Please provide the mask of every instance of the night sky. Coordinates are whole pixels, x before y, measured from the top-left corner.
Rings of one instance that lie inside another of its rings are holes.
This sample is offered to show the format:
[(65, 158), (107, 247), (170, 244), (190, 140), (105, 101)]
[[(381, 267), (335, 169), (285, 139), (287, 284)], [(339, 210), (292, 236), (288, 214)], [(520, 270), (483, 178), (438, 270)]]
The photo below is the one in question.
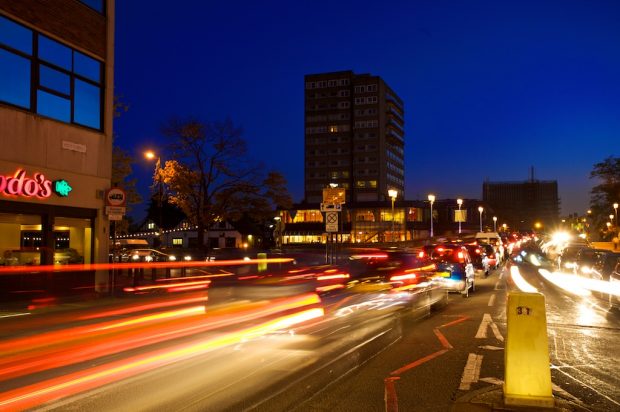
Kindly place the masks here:
[[(116, 41), (115, 90), (131, 107), (115, 124), (119, 144), (140, 159), (135, 168), (140, 190), (147, 195), (153, 164), (141, 159), (143, 149), (163, 147), (159, 126), (172, 116), (197, 116), (208, 121), (229, 117), (243, 129), (252, 157), (285, 174), (295, 202), (303, 199), (303, 99), (305, 74), (344, 70), (380, 75), (405, 102), (405, 147), (406, 199), (418, 199), (433, 191), (439, 198), (481, 198), (482, 181), (526, 180), (533, 165), (537, 180), (558, 180), (563, 213), (583, 212), (588, 208), (592, 165), (618, 153), (620, 138), (620, 1), (437, 0), (389, 2), (367, 1), (163, 1), (155, 0), (148, 2), (116, 1)], [(140, 205), (133, 214), (140, 218)]]

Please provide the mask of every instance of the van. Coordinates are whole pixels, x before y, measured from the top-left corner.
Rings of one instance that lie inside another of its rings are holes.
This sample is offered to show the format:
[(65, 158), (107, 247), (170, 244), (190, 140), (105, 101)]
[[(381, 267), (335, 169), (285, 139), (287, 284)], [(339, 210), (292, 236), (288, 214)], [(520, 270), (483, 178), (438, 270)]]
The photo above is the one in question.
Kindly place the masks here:
[(501, 239), (500, 235), (496, 232), (478, 232), (475, 237), (476, 241), (492, 245), (499, 256), (501, 261), (504, 259), (504, 246)]

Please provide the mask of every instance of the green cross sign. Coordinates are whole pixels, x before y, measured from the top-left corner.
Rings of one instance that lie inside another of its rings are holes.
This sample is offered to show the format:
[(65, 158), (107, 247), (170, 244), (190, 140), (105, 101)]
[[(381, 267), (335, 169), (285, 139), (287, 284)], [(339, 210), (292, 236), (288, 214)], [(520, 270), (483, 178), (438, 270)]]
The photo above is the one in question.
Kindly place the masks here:
[(72, 188), (67, 181), (63, 179), (64, 180), (58, 180), (54, 182), (54, 192), (58, 195), (62, 197), (66, 197), (68, 196), (70, 191), (72, 191)]

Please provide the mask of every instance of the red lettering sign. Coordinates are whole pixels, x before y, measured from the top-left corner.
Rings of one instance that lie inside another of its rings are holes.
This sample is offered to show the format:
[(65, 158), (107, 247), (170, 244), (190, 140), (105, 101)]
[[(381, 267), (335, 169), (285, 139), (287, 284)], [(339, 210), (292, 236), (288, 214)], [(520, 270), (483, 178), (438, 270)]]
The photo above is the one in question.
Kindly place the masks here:
[(13, 176), (6, 176), (0, 175), (0, 194), (25, 197), (35, 197), (43, 199), (50, 197), (52, 193), (52, 183), (50, 180), (46, 179), (44, 175), (36, 172), (32, 178), (26, 176), (26, 172), (22, 169), (18, 169)]

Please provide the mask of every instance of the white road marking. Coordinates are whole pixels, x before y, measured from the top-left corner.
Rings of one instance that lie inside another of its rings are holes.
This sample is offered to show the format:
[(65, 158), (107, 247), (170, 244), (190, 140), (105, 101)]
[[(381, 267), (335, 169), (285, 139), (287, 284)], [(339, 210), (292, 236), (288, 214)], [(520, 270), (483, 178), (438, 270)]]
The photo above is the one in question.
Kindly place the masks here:
[(489, 350), (502, 350), (505, 348), (494, 346), (489, 345), (485, 345), (483, 346), (479, 346), (479, 348)]
[(487, 378), (480, 378), (479, 381), (480, 381), (492, 384), (493, 385), (503, 385), (504, 381), (494, 377), (489, 377)]
[(483, 356), (472, 353), (468, 354), (468, 359), (464, 369), (461, 381), (459, 388), (461, 390), (468, 390), (471, 388), (471, 384), (478, 382)]
[(489, 299), (488, 306), (493, 306), (494, 304), (496, 295), (494, 294), (492, 294)]
[(500, 282), (498, 280), (495, 285), (494, 290), (500, 290), (499, 286)]
[(30, 315), (30, 313), (28, 312), (26, 313), (14, 313), (4, 314), (0, 314), (0, 318), (5, 318), (21, 316)]
[(489, 326), (490, 326), (495, 338), (503, 342), (504, 338), (499, 331), (498, 327), (493, 321), (490, 314), (484, 314), (480, 325), (475, 338), (482, 339), (487, 338), (487, 330)]

